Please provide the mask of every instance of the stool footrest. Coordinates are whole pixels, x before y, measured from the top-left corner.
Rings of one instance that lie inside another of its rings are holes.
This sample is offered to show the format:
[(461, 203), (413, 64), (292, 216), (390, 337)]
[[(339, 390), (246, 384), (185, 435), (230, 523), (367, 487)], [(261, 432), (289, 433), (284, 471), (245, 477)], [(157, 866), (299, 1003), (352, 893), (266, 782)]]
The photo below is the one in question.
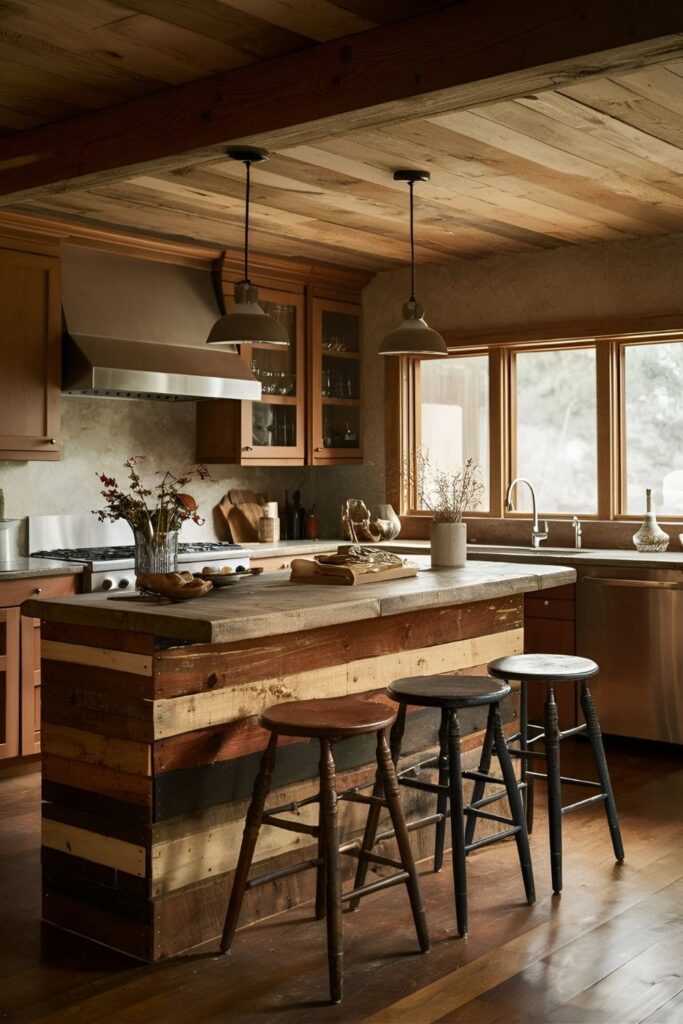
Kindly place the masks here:
[(320, 801), (319, 792), (299, 801), (293, 801), (286, 804), (264, 810), (264, 814), (277, 815), (284, 813), (296, 813), (301, 808)]
[(313, 868), (319, 867), (323, 862), (321, 858), (315, 858), (309, 860), (300, 862), (292, 866), (283, 868), (260, 876), (257, 876), (247, 881), (246, 886), (247, 890), (252, 889), (264, 884)]
[[(448, 814), (435, 813), (431, 815), (406, 823), (406, 827), (409, 832), (438, 822), (448, 817)], [(395, 829), (390, 829), (375, 835), (375, 844), (382, 841), (395, 838)]]
[(563, 806), (561, 810), (562, 815), (569, 813), (582, 807), (604, 801), (608, 798), (606, 793), (601, 793), (594, 796), (586, 798), (569, 805)]
[(386, 808), (386, 800), (378, 796), (361, 794), (350, 791), (339, 795), (337, 800), (344, 800), (369, 805), (378, 805)]
[(516, 749), (510, 749), (509, 752), (511, 757), (521, 758), (519, 759), (528, 758), (540, 758), (544, 759), (547, 758), (547, 753), (540, 751), (522, 750)]
[[(511, 826), (514, 826), (514, 822), (511, 818), (482, 810), (476, 807), (469, 806), (464, 808), (465, 814), (470, 814)], [(515, 830), (519, 830), (519, 826), (515, 826)]]
[(478, 771), (471, 771), (467, 770), (462, 772), (462, 777), (471, 780), (478, 781), (482, 781), (486, 783), (495, 784), (501, 786), (505, 786), (505, 780), (487, 773)]
[(448, 786), (437, 783), (426, 782), (415, 779), (411, 779), (400, 777), (398, 782), (402, 785), (412, 788), (431, 793), (448, 795), (450, 791)]
[(393, 868), (400, 871), (403, 871), (403, 865), (398, 861), (354, 847), (346, 849), (340, 849), (340, 852), (348, 856), (351, 856), (357, 859), (361, 859), (366, 860), (371, 863)]
[(399, 874), (379, 879), (373, 882), (354, 889), (346, 893), (342, 893), (341, 897), (342, 901), (347, 901), (352, 899), (361, 898), (365, 896), (400, 883), (404, 883), (409, 879), (409, 875), (407, 871), (403, 871)]
[[(588, 780), (584, 780), (571, 777), (560, 776), (560, 783), (595, 788), (601, 788), (600, 782)], [(542, 779), (548, 779), (547, 773), (531, 771), (527, 771), (527, 777)]]
[(301, 822), (296, 822), (284, 819), (279, 819), (270, 812), (262, 815), (262, 824), (280, 828), (290, 831), (311, 835), (317, 837), (320, 833), (319, 827)]
[(510, 837), (517, 834), (520, 830), (520, 826), (514, 826), (502, 831), (465, 845), (466, 854), (471, 851), (491, 844), (496, 841)]
[[(468, 807), (473, 810), (483, 807), (496, 802), (506, 797), (508, 793), (504, 789), (480, 799), (469, 804)], [(526, 789), (526, 783), (521, 782), (517, 785), (520, 791)]]
[(565, 738), (569, 736), (575, 735), (587, 732), (587, 725), (585, 723), (560, 732), (560, 737)]

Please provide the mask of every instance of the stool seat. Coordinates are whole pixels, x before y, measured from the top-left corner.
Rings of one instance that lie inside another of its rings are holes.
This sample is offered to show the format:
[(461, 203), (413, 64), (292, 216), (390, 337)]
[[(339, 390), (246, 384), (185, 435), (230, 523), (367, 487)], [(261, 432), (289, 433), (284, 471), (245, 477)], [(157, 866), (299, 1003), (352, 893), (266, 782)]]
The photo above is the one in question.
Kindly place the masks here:
[(570, 655), (534, 654), (505, 656), (489, 663), (488, 670), (493, 676), (505, 679), (513, 679), (525, 682), (541, 681), (546, 684), (555, 684), (565, 682), (574, 682), (587, 679), (598, 673), (598, 665), (591, 659)]
[(338, 739), (350, 736), (377, 732), (392, 725), (397, 713), (385, 704), (351, 697), (343, 697), (285, 702), (268, 708), (261, 716), (260, 723), (264, 728), (281, 735)]
[(436, 707), (464, 708), (490, 704), (499, 701), (510, 693), (510, 685), (489, 677), (448, 675), (441, 674), (421, 677), (406, 677), (389, 683), (388, 691), (392, 698), (400, 703)]

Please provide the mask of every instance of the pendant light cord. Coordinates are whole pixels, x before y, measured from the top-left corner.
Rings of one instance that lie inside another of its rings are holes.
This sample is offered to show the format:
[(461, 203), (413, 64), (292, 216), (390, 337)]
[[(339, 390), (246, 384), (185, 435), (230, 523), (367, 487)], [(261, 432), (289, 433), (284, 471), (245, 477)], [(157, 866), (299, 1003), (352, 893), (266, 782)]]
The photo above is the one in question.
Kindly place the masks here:
[(250, 285), (249, 276), (248, 258), (249, 250), (249, 232), (250, 210), (250, 176), (251, 160), (245, 160), (246, 174), (245, 207), (244, 255), (244, 284)]
[(415, 260), (414, 237), (414, 181), (410, 179), (409, 184), (410, 221), (410, 247), (411, 269), (411, 290), (410, 303), (416, 303), (415, 288)]

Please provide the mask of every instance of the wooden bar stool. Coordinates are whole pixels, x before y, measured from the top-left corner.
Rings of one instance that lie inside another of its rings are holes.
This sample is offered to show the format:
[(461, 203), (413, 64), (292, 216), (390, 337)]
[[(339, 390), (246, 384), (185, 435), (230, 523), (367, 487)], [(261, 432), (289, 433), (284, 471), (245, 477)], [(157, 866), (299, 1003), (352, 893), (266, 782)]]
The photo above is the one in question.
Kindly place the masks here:
[[(533, 823), (533, 780), (544, 778), (547, 782), (547, 792), (552, 884), (555, 893), (562, 891), (562, 816), (577, 809), (599, 802), (604, 803), (616, 861), (623, 861), (624, 853), (615, 803), (598, 720), (587, 680), (598, 673), (599, 667), (593, 660), (566, 655), (527, 654), (505, 657), (494, 661), (487, 666), (491, 675), (506, 681), (519, 680), (521, 684), (520, 730), (507, 743), (517, 742), (520, 748), (509, 752), (522, 760), (520, 786), (524, 795), (529, 832)], [(562, 776), (560, 764), (560, 742), (566, 737), (587, 733), (593, 751), (599, 782)], [(554, 693), (555, 686), (581, 682), (581, 706), (584, 717), (584, 724), (561, 731)], [(546, 691), (543, 726), (527, 722), (527, 689), (529, 685), (543, 685)], [(600, 793), (567, 805), (562, 805), (562, 783), (599, 789)], [(498, 742), (487, 730), (479, 771), (487, 772), (493, 745)], [(533, 758), (545, 759), (547, 772), (529, 770), (527, 762)], [(475, 799), (483, 795), (484, 783), (480, 781), (475, 784)], [(538, 741), (544, 744), (546, 752), (530, 749)], [(475, 821), (468, 821), (469, 839), (474, 835)]]
[[(352, 698), (334, 698), (283, 703), (270, 708), (261, 716), (260, 724), (272, 734), (263, 755), (246, 818), (244, 832), (221, 942), (221, 952), (227, 952), (231, 945), (246, 890), (309, 868), (317, 868), (315, 912), (317, 918), (326, 917), (331, 1000), (336, 1003), (342, 999), (343, 956), (342, 933), (342, 901), (354, 900), (399, 883), (406, 883), (420, 950), (425, 953), (430, 946), (422, 895), (400, 800), (396, 773), (387, 742), (387, 733), (397, 714), (386, 705)], [(317, 796), (266, 811), (265, 804), (270, 787), (279, 735), (317, 738), (320, 743), (320, 790)], [(385, 807), (389, 810), (401, 861), (359, 850), (357, 841), (338, 846), (337, 803), (340, 798), (365, 804), (371, 809)], [(338, 795), (336, 788), (336, 772), (333, 751), (335, 743), (350, 737), (374, 732), (377, 736), (377, 776), (382, 782), (384, 797), (363, 795), (355, 789)], [(318, 856), (295, 865), (249, 880), (249, 873), (260, 829), (263, 824), (318, 837)], [(365, 862), (396, 868), (396, 872), (342, 894), (339, 852), (363, 857)], [(314, 802), (320, 805), (318, 826), (278, 819), (277, 815)]]
[[(527, 901), (530, 905), (535, 899), (534, 882), (524, 809), (510, 755), (505, 741), (500, 709), (500, 700), (510, 693), (510, 686), (494, 679), (478, 676), (435, 675), (401, 679), (389, 684), (388, 693), (400, 706), (391, 735), (391, 754), (395, 765), (399, 761), (408, 705), (441, 708), (441, 723), (439, 733), (440, 755), (403, 770), (398, 775), (399, 784), (438, 795), (436, 813), (408, 824), (409, 830), (436, 823), (434, 868), (437, 872), (442, 866), (447, 818), (450, 814), (455, 902), (458, 934), (465, 937), (468, 929), (466, 854), (473, 849), (489, 844), (494, 838), (515, 837)], [(502, 777), (490, 776), (488, 767), (477, 772), (463, 771), (461, 762), (460, 729), (457, 713), (460, 709), (489, 705), (487, 732), (494, 736)], [(392, 831), (378, 833), (381, 804), (377, 802), (370, 808), (355, 881), (355, 887), (363, 887), (372, 848), (377, 843), (393, 835)], [(470, 819), (481, 817), (504, 824), (508, 827), (496, 836), (466, 843), (464, 825), (465, 814)], [(477, 799), (464, 807), (462, 784), (463, 778), (492, 783), (505, 787), (492, 797)], [(513, 817), (509, 818), (481, 809), (504, 796), (508, 798)], [(423, 769), (438, 767), (438, 783), (428, 782), (412, 777)], [(383, 783), (378, 772), (373, 797), (382, 797)]]

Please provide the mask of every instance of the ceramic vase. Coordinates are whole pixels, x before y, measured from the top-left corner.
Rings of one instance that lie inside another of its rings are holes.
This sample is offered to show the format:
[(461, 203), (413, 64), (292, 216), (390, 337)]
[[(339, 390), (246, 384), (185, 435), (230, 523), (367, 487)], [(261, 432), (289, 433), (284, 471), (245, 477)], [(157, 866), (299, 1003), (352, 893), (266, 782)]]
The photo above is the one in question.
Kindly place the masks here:
[(159, 534), (133, 529), (135, 544), (135, 574), (155, 574), (173, 572), (178, 570), (178, 530), (173, 530)]
[(467, 525), (463, 522), (441, 522), (434, 520), (431, 524), (430, 538), (431, 542), (431, 567), (460, 568), (465, 566), (467, 559)]
[(640, 528), (633, 536), (634, 545), (638, 551), (645, 551), (658, 552), (665, 551), (669, 542), (669, 535), (660, 528), (655, 515), (652, 511), (651, 489), (646, 489), (646, 515)]
[(378, 506), (377, 523), (382, 529), (382, 540), (387, 541), (394, 540), (400, 532), (401, 527), (401, 523), (399, 518), (391, 504), (381, 504)]

